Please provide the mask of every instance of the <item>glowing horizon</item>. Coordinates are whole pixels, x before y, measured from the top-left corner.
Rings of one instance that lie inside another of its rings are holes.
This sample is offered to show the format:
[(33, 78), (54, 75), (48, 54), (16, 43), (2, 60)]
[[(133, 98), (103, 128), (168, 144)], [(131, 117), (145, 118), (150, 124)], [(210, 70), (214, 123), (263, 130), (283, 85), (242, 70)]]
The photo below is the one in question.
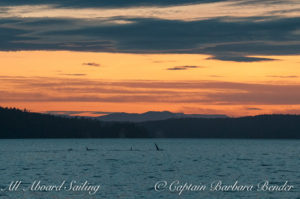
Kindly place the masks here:
[[(237, 116), (278, 113), (300, 113), (300, 106), (297, 102), (300, 96), (294, 94), (300, 87), (300, 69), (296, 66), (300, 60), (298, 56), (270, 56), (274, 61), (249, 62), (251, 63), (214, 60), (207, 55), (191, 54), (137, 54), (115, 53), (78, 52), (64, 51), (17, 51), (15, 52), (0, 52), (2, 64), (0, 67), (2, 72), (1, 77), (1, 106), (24, 108), (37, 112), (58, 111), (80, 111), (90, 115), (94, 112), (119, 112), (140, 113), (150, 111), (166, 111), (205, 114), (225, 114), (231, 116)], [(283, 100), (278, 98), (276, 90), (280, 91), (288, 97), (294, 96), (297, 98)]]

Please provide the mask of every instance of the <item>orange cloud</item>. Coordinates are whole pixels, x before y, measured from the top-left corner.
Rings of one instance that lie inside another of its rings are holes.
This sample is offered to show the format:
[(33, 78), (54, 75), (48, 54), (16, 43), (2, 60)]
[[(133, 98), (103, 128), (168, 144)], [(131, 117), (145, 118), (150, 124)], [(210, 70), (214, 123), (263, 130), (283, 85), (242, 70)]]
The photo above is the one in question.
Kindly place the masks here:
[[(123, 104), (158, 104), (166, 110), (173, 106), (179, 108), (183, 105), (208, 107), (206, 106), (227, 107), (234, 108), (236, 106), (245, 106), (244, 112), (254, 111), (257, 112), (270, 111), (270, 109), (262, 108), (259, 106), (272, 106), (274, 107), (283, 105), (300, 106), (300, 89), (300, 84), (291, 85), (273, 84), (244, 83), (236, 82), (210, 81), (137, 81), (110, 81), (87, 79), (65, 78), (53, 78), (33, 77), (29, 78), (21, 77), (8, 77), (1, 77), (1, 85), (3, 86), (0, 91), (0, 101), (2, 104), (9, 103), (35, 103), (54, 102), (58, 104), (67, 102), (84, 103), (109, 103), (119, 107)], [(223, 110), (211, 108), (211, 113), (224, 112)], [(248, 108), (255, 105), (255, 108)]]

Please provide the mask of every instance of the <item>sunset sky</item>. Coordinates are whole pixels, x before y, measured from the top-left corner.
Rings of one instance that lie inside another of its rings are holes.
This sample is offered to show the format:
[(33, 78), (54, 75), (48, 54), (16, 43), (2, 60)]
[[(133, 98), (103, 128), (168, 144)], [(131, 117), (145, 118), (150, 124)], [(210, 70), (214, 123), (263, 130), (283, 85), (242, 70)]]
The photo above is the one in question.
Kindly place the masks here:
[(148, 111), (166, 111), (200, 114), (225, 114), (233, 117), (250, 115), (280, 113), (300, 114), (300, 0), (294, 0), (163, 0), (159, 1), (147, 0), (109, 0), (105, 1), (63, 0), (5, 0), (0, 2), (0, 106), (24, 108), (37, 112), (77, 115), (100, 115), (115, 112), (141, 113)]

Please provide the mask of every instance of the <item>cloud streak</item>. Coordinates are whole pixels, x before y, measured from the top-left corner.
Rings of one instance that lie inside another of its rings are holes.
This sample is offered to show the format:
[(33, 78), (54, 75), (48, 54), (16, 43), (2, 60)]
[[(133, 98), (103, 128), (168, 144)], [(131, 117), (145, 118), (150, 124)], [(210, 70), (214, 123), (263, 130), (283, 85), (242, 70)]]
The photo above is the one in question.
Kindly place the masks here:
[(285, 17), (300, 17), (300, 13), (293, 11), (299, 9), (300, 9), (300, 4), (295, 1), (287, 1), (283, 4), (282, 2), (275, 1), (271, 4), (264, 3), (264, 1), (255, 3), (248, 1), (248, 4), (244, 3), (246, 1), (228, 1), (206, 2), (199, 3), (195, 0), (193, 4), (174, 5), (170, 4), (167, 6), (132, 6), (125, 9), (115, 8), (106, 8), (102, 7), (84, 8), (60, 7), (52, 4), (36, 5), (5, 6), (1, 7), (4, 8), (0, 17), (34, 18), (72, 18), (87, 19), (110, 18), (118, 17), (141, 18), (153, 18), (167, 20), (174, 20), (191, 21), (215, 18), (224, 17), (232, 17), (241, 18), (262, 16)]
[(247, 107), (246, 110), (256, 111), (257, 110), (263, 110), (261, 108), (253, 107)]
[(42, 78), (34, 77), (30, 78), (16, 77), (1, 78), (0, 97), (0, 102), (16, 102), (20, 101), (37, 102), (44, 102), (48, 101), (61, 102), (100, 102), (129, 103), (185, 103), (190, 104), (197, 103), (204, 104), (227, 105), (250, 105), (300, 105), (300, 95), (299, 93), (300, 85), (296, 84), (287, 85), (275, 84), (262, 84), (233, 82), (211, 81), (192, 81), (186, 82), (176, 81), (111, 81), (68, 78)]
[(81, 64), (87, 66), (100, 67), (100, 64), (92, 62), (89, 62)]
[(199, 68), (204, 68), (201, 66), (192, 66), (186, 65), (188, 66), (178, 66), (167, 68), (167, 70), (185, 70)]
[(287, 76), (281, 75), (269, 75), (265, 77), (279, 78), (287, 79), (294, 78), (299, 78), (299, 76), (293, 75), (285, 75)]
[(73, 74), (62, 74), (60, 75), (69, 76), (86, 76), (86, 74), (80, 73), (75, 73)]

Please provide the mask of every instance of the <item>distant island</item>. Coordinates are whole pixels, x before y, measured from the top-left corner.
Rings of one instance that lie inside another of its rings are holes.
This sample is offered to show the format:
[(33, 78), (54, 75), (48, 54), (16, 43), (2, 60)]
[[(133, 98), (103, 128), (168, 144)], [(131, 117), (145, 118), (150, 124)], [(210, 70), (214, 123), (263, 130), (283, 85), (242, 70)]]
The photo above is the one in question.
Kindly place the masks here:
[[(186, 115), (179, 117), (173, 117), (174, 113), (168, 112), (163, 112), (164, 115), (173, 116), (170, 118), (160, 118), (160, 120), (141, 120), (132, 122), (124, 121), (101, 121), (97, 118), (71, 117), (53, 115), (37, 113), (32, 113), (25, 110), (21, 110), (14, 108), (0, 108), (0, 138), (94, 138), (240, 138), (263, 139), (300, 139), (300, 115), (263, 115), (247, 117), (233, 118), (220, 115), (216, 117), (199, 117), (202, 115), (195, 115), (198, 117), (189, 117)], [(157, 112), (151, 112), (157, 114)]]
[(259, 115), (257, 116), (252, 116), (236, 118), (194, 118), (176, 119), (172, 119), (161, 121), (156, 121), (141, 123), (140, 126), (146, 128), (150, 137), (163, 138), (230, 138), (263, 139), (300, 139), (300, 115)]

